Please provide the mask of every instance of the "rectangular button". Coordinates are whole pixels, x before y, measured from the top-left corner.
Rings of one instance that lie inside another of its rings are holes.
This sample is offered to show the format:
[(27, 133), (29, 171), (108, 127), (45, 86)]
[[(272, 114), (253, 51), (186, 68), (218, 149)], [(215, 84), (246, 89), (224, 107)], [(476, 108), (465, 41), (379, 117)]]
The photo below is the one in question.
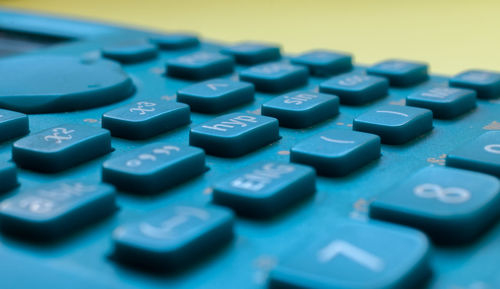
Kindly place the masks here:
[(12, 111), (3, 109), (0, 109), (0, 142), (17, 137), (23, 136), (29, 133), (29, 121), (28, 116), (22, 113)]
[(240, 72), (239, 76), (240, 80), (250, 82), (254, 84), (256, 89), (264, 92), (277, 93), (296, 88), (307, 84), (309, 74), (307, 69), (303, 66), (290, 64), (282, 62), (273, 62), (258, 65), (251, 67)]
[(38, 187), (18, 194), (0, 203), (0, 228), (4, 232), (30, 238), (41, 239), (51, 239), (65, 235), (83, 226), (101, 219), (111, 214), (116, 210), (115, 201), (115, 191), (113, 187), (105, 184), (93, 183), (89, 181), (77, 181), (63, 180)]
[(313, 169), (307, 166), (288, 163), (267, 161), (252, 165), (237, 171), (223, 180), (215, 184), (213, 192), (213, 201), (218, 204), (230, 207), (239, 214), (259, 218), (272, 216), (279, 213), (293, 204), (311, 195), (315, 192), (315, 173)]
[(81, 124), (64, 124), (25, 137), (17, 141), (13, 145), (12, 152), (13, 160), (21, 167), (42, 172), (57, 172), (72, 167), (108, 153), (112, 151), (111, 144), (111, 136), (109, 131), (101, 128), (96, 128)]
[(181, 103), (162, 101), (139, 101), (126, 106), (121, 107), (105, 113), (102, 117), (102, 127), (109, 130), (113, 136), (129, 139), (144, 139), (149, 138), (187, 124), (190, 122), (190, 111), (189, 106)]
[(222, 75), (231, 73), (234, 68), (234, 59), (229, 56), (216, 53), (199, 52), (191, 54), (172, 59), (167, 62), (167, 73), (169, 76), (193, 80), (201, 80), (216, 77)]
[(261, 110), (262, 115), (264, 115), (277, 118), (280, 126), (295, 128), (305, 128), (326, 120), (333, 117), (339, 113), (339, 101), (338, 96), (308, 91), (294, 91), (289, 93), (276, 97), (262, 105)]
[(235, 157), (243, 155), (275, 141), (279, 139), (279, 128), (277, 119), (264, 116), (244, 113), (231, 113), (213, 119), (200, 125), (195, 126), (191, 129), (189, 137), (191, 145), (201, 147), (209, 154), (225, 157)]
[(153, 143), (111, 159), (105, 162), (102, 167), (102, 175), (103, 181), (110, 183), (122, 191), (144, 194), (156, 193), (201, 174), (206, 170), (205, 165), (205, 155), (202, 149), (189, 146), (174, 145), (167, 143)]
[(291, 148), (290, 159), (292, 162), (306, 164), (314, 167), (318, 174), (328, 176), (344, 176), (374, 160), (380, 157), (380, 138), (376, 135), (347, 130), (326, 130), (297, 144)]
[(208, 255), (231, 240), (233, 236), (233, 214), (228, 210), (222, 208), (177, 205), (165, 208), (159, 212), (136, 222), (120, 226), (113, 232), (114, 248), (113, 256), (117, 261), (141, 266), (156, 271), (170, 271), (177, 270), (197, 262), (204, 256)]

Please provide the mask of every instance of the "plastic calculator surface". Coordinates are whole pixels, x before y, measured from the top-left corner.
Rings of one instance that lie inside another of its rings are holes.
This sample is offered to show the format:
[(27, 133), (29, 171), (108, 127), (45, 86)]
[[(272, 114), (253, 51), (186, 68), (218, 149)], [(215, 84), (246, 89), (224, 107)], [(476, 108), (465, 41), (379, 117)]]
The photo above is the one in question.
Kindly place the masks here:
[(182, 33), (161, 33), (0, 10), (0, 255), (0, 289), (64, 288), (237, 288), (358, 288), (500, 289), (500, 225), (500, 73), (471, 68), (452, 77), (429, 75), (427, 63), (391, 59), (370, 66), (353, 65), (352, 55), (329, 48), (286, 57), (277, 45), (255, 41), (229, 45), (201, 39), (195, 35)]

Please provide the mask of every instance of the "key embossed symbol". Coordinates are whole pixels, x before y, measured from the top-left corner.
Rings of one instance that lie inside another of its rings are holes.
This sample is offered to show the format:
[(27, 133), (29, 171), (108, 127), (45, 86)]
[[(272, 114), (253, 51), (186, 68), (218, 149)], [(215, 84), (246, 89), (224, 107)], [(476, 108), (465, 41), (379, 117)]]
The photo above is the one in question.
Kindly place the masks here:
[(164, 154), (166, 155), (170, 155), (172, 150), (177, 152), (180, 151), (180, 148), (175, 146), (167, 145), (160, 148), (153, 149), (152, 154), (141, 154), (134, 159), (129, 160), (126, 162), (126, 166), (131, 167), (136, 167), (140, 166), (143, 162), (141, 161), (154, 161), (158, 160), (156, 155)]
[(159, 239), (175, 237), (175, 229), (185, 223), (194, 218), (201, 221), (205, 221), (209, 219), (210, 215), (207, 211), (196, 208), (190, 207), (184, 207), (176, 207), (175, 211), (175, 215), (165, 220), (158, 225), (154, 225), (147, 222), (143, 222), (139, 225), (139, 229), (141, 233), (149, 237)]
[(487, 152), (496, 154), (500, 154), (500, 144), (488, 144), (490, 145), (486, 145), (484, 148)]
[(72, 139), (72, 137), (71, 133), (75, 132), (75, 130), (69, 130), (65, 128), (55, 128), (53, 129), (52, 130), (53, 133), (54, 134), (45, 136), (44, 139), (46, 141), (51, 141), (51, 140), (55, 141), (55, 143), (59, 144), (63, 141)]
[(465, 202), (470, 199), (470, 192), (465, 189), (457, 187), (451, 187), (443, 188), (442, 186), (435, 184), (426, 183), (418, 186), (414, 188), (414, 194), (422, 198), (435, 198), (444, 203), (451, 204), (457, 204)]
[(385, 266), (384, 262), (378, 257), (368, 252), (345, 241), (341, 240), (334, 240), (325, 247), (318, 252), (317, 258), (320, 263), (326, 263), (338, 256), (341, 255), (373, 271), (378, 272), (382, 271)]
[(156, 103), (148, 102), (138, 102), (137, 105), (137, 107), (131, 108), (128, 110), (131, 112), (138, 111), (140, 115), (144, 115), (148, 112), (152, 112), (156, 109), (152, 107), (156, 106)]

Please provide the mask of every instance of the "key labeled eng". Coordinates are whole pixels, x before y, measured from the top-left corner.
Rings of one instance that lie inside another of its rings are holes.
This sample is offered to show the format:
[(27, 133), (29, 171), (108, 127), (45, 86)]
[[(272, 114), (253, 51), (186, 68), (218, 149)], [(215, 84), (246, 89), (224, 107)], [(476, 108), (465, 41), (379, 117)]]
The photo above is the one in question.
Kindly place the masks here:
[(230, 207), (236, 212), (241, 215), (258, 218), (270, 217), (277, 214), (299, 201), (311, 195), (315, 192), (315, 173), (313, 169), (307, 166), (281, 162), (273, 162), (269, 161), (252, 165), (242, 169), (218, 182), (213, 187), (213, 202), (217, 204)]
[(279, 131), (278, 120), (270, 117), (244, 113), (231, 113), (213, 119), (209, 121), (191, 128), (189, 136), (189, 141), (191, 145), (203, 148), (209, 154), (224, 157), (238, 157), (269, 144), (279, 139)]
[(101, 128), (97, 128), (79, 124), (62, 124), (62, 125), (44, 130), (40, 132), (27, 136), (15, 142), (12, 148), (12, 157), (16, 164), (23, 168), (44, 172), (52, 173), (67, 169), (108, 153), (112, 151), (111, 144), (111, 136), (109, 131)]
[(168, 188), (181, 183), (201, 174), (206, 170), (205, 163), (205, 155), (202, 149), (194, 147), (182, 145), (176, 145), (168, 143), (152, 143), (104, 162), (102, 166), (102, 178), (104, 182), (110, 183), (120, 190), (140, 194), (150, 194), (160, 192)]

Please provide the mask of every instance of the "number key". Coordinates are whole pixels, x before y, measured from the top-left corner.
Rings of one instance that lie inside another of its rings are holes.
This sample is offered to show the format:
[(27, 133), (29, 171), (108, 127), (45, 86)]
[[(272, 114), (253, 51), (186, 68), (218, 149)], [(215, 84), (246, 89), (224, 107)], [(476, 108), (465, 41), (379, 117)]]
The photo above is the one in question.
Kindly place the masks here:
[(370, 207), (370, 217), (395, 222), (419, 228), (427, 233), (436, 241), (442, 243), (458, 243), (470, 241), (477, 236), (500, 215), (498, 209), (500, 205), (500, 182), (494, 177), (485, 174), (446, 167), (428, 167), (418, 172), (407, 180), (384, 193), (373, 202)]

